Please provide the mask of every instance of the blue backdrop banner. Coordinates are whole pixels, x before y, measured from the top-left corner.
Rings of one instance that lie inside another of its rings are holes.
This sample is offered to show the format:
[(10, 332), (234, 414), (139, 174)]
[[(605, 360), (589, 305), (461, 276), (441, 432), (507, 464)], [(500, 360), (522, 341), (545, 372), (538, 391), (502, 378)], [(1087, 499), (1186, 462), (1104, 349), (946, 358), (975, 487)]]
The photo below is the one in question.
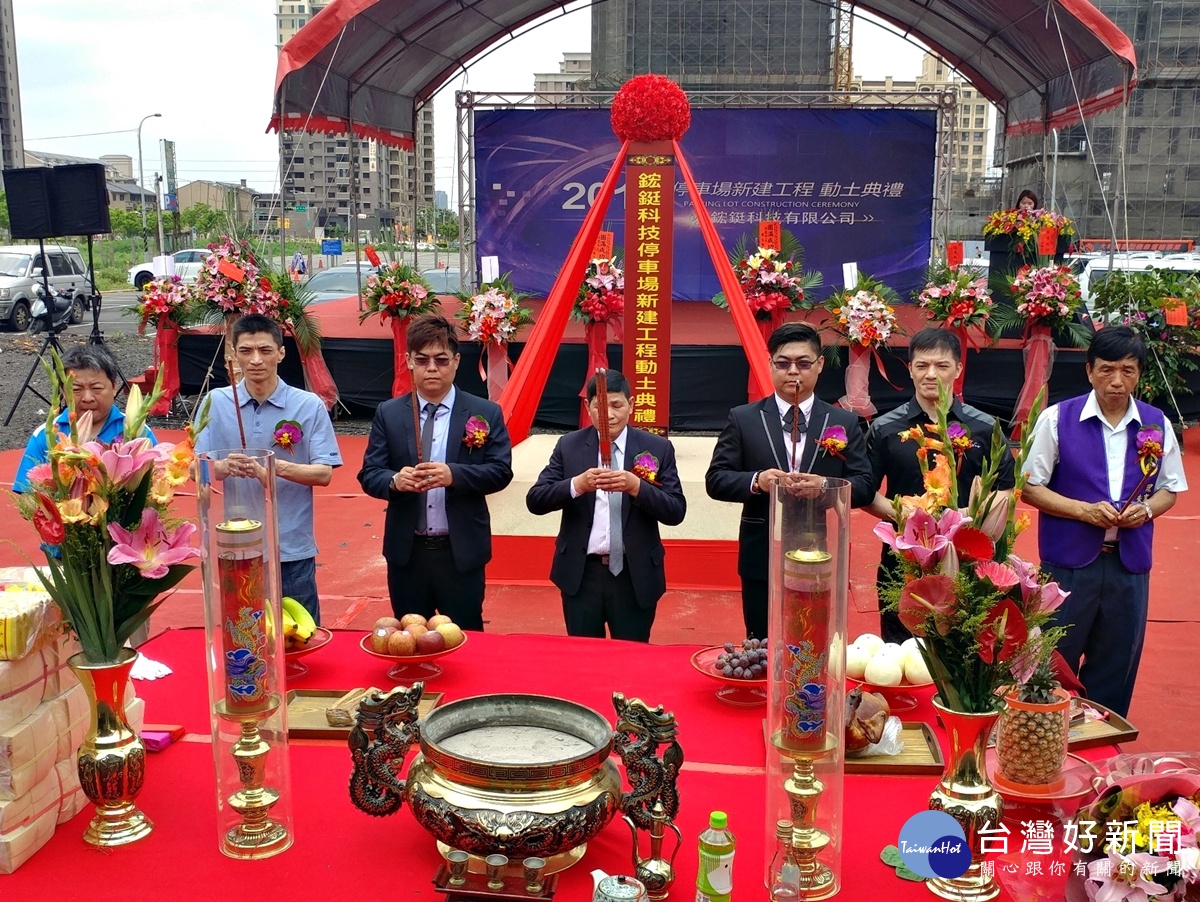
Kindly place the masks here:
[[(805, 270), (820, 270), (825, 280), (812, 299), (821, 300), (842, 287), (842, 263), (856, 261), (859, 271), (884, 281), (905, 297), (922, 286), (930, 248), (937, 114), (927, 110), (694, 109), (690, 126), (681, 143), (706, 206), (729, 253), (744, 235), (748, 246), (755, 247), (759, 220), (778, 220), (799, 239), (805, 251)], [(499, 256), (501, 273), (510, 270), (516, 289), (545, 297), (621, 144), (612, 132), (608, 110), (482, 110), (474, 116), (478, 253)], [(678, 300), (708, 300), (720, 290), (681, 176), (675, 184), (675, 229), (674, 294)], [(606, 213), (605, 229), (614, 232), (616, 248), (623, 248), (624, 186), (622, 182)]]

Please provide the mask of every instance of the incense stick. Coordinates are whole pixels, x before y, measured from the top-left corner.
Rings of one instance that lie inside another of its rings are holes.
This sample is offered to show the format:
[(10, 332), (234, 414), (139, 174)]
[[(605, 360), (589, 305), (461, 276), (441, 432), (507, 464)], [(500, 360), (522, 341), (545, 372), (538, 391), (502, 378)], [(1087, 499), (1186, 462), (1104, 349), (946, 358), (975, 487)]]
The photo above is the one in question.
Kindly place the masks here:
[(600, 459), (603, 466), (611, 469), (611, 434), (608, 416), (608, 398), (606, 369), (597, 367), (595, 378), (597, 409), (597, 428), (599, 436), (600, 454)]
[(416, 437), (416, 460), (417, 464), (422, 463), (422, 436), (421, 431), (419, 402), (417, 393), (414, 387), (411, 393), (411, 404), (415, 435)]
[(227, 335), (225, 345), (226, 351), (225, 362), (231, 389), (239, 435), (241, 449), (246, 450), (246, 443), (243, 419), (240, 408), (240, 401), (237, 388), (237, 376), (232, 348)]
[(792, 436), (791, 461), (790, 468), (791, 472), (796, 472), (797, 460), (796, 462), (799, 431), (799, 422), (800, 418), (799, 401), (800, 383), (797, 379), (795, 383), (795, 392), (792, 411), (793, 416), (792, 423)]

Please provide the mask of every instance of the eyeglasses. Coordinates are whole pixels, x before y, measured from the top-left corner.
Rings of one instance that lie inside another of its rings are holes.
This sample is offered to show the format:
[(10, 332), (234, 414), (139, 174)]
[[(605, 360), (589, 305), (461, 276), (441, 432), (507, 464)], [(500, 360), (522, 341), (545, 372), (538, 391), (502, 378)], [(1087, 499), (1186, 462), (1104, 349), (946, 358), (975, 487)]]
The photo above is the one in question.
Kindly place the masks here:
[(445, 369), (449, 367), (453, 361), (452, 357), (441, 355), (434, 357), (430, 357), (423, 355), (413, 355), (412, 360), (416, 367), (423, 368), (427, 368), (431, 363), (439, 369)]
[(816, 365), (819, 359), (799, 358), (782, 358), (774, 358), (772, 362), (777, 371), (784, 372), (789, 371), (793, 366), (801, 372), (806, 372)]

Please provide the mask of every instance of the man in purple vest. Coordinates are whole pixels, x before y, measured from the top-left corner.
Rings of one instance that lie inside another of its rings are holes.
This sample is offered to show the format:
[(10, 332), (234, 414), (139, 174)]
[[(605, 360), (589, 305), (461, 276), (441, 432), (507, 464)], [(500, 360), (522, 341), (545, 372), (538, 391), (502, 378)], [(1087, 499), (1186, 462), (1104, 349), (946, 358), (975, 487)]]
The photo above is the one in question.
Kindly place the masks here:
[(1070, 595), (1055, 614), (1056, 623), (1069, 627), (1059, 649), (1070, 666), (1078, 672), (1090, 698), (1123, 716), (1128, 714), (1145, 634), (1154, 521), (1174, 505), (1177, 493), (1187, 488), (1179, 447), (1163, 411), (1132, 398), (1145, 362), (1145, 344), (1129, 327), (1109, 327), (1096, 332), (1087, 354), (1086, 372), (1093, 391), (1049, 407), (1036, 423), (1028, 463), (1029, 478), (1023, 498), (1039, 510), (1039, 550), (1043, 567)]

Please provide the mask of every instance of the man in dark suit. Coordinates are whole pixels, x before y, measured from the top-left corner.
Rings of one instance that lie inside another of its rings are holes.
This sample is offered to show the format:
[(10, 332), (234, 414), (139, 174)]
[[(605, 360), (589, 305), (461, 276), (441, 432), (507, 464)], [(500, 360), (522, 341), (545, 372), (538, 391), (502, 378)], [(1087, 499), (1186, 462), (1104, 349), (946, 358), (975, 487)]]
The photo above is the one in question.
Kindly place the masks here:
[[(706, 476), (706, 490), (712, 499), (743, 504), (739, 536), (739, 573), (742, 585), (743, 614), (747, 636), (767, 637), (768, 557), (768, 522), (770, 493), (777, 482), (803, 493), (821, 491), (828, 477), (843, 478), (851, 482), (851, 504), (857, 508), (869, 503), (874, 496), (865, 440), (856, 415), (834, 407), (813, 395), (823, 364), (821, 342), (818, 333), (805, 323), (784, 323), (767, 340), (775, 392), (763, 400), (732, 409), (726, 426), (718, 439)], [(839, 457), (816, 444), (834, 426), (844, 430), (847, 445)], [(798, 400), (800, 417), (795, 448), (792, 441), (793, 400)]]
[(487, 400), (455, 389), (454, 379), (460, 360), (454, 326), (442, 316), (428, 316), (413, 322), (407, 333), (407, 359), (420, 412), (420, 434), (414, 424), (412, 393), (385, 401), (377, 408), (358, 480), (367, 494), (388, 501), (383, 542), (391, 604), (397, 618), (406, 613), (444, 614), (465, 630), (483, 630), (484, 567), (491, 557), (490, 516), (485, 496), (503, 489), (512, 481), (511, 442), (499, 406)]
[[(659, 598), (665, 593), (664, 552), (658, 524), (678, 525), (687, 509), (676, 467), (674, 448), (667, 439), (627, 426), (631, 412), (629, 383), (620, 373), (607, 372), (607, 399), (598, 398), (595, 376), (587, 384), (587, 400), (593, 425), (562, 436), (526, 499), (528, 509), (538, 516), (558, 510), (563, 512), (550, 579), (560, 588), (568, 635), (604, 638), (606, 623), (612, 638), (648, 642)], [(603, 466), (598, 431), (601, 416), (608, 419), (611, 441), (611, 467)]]

